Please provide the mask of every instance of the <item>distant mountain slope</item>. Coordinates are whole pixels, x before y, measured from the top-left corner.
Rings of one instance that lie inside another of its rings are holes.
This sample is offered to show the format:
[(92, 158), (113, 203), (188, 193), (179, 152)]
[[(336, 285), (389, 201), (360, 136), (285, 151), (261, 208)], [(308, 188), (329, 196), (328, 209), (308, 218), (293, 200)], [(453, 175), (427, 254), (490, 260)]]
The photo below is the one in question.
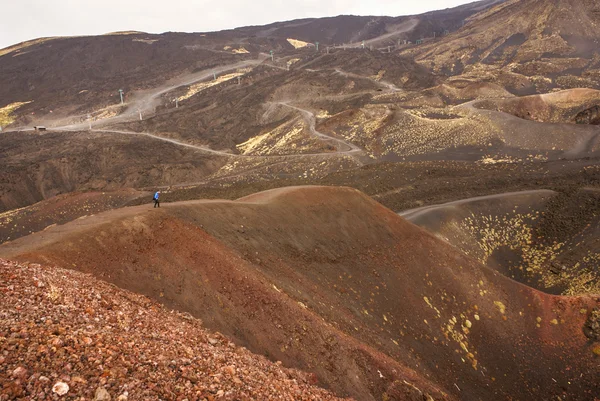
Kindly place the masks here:
[[(439, 36), (446, 30), (454, 31), (462, 25), (462, 21), (478, 12), (504, 0), (483, 0), (448, 9), (434, 11), (414, 16), (363, 16), (345, 15), (323, 18), (313, 18), (282, 22), (278, 22), (264, 26), (239, 28), (228, 32), (235, 36), (246, 35), (261, 38), (269, 37), (292, 38), (312, 43), (319, 41), (323, 44), (344, 44), (359, 43), (364, 41), (378, 45), (386, 45), (395, 44), (400, 39), (414, 40), (437, 32)], [(405, 30), (407, 21), (417, 22), (409, 29)]]
[(35, 113), (45, 115), (63, 109), (70, 114), (79, 114), (120, 102), (118, 90), (123, 88), (126, 100), (133, 90), (154, 87), (187, 70), (204, 69), (237, 61), (248, 55), (213, 51), (203, 38), (197, 35), (168, 33), (163, 35), (131, 34), (49, 39), (21, 48), (0, 56), (0, 97), (2, 103), (8, 104), (19, 101), (33, 101), (18, 111), (26, 114)]
[(512, 79), (513, 91), (533, 91), (559, 87), (564, 88), (582, 86), (597, 87), (600, 83), (600, 3), (590, 0), (509, 0), (468, 18), (463, 28), (438, 41), (407, 49), (403, 54), (413, 56), (420, 62), (438, 72), (482, 79), (487, 77), (510, 84)]
[[(395, 45), (402, 39), (414, 40), (425, 35), (458, 29), (464, 19), (493, 3), (489, 0), (448, 10), (407, 17), (370, 17), (348, 16), (280, 22), (264, 26), (248, 27), (218, 32), (202, 33), (166, 33), (158, 35), (135, 32), (126, 32), (95, 36), (37, 39), (0, 50), (0, 108), (18, 102), (32, 102), (22, 106), (16, 113), (18, 118), (15, 125), (24, 124), (41, 115), (48, 116), (82, 114), (119, 102), (118, 90), (123, 89), (127, 95), (136, 90), (153, 87), (183, 73), (233, 63), (242, 59), (265, 57), (273, 49), (278, 56), (309, 52), (317, 41), (324, 45), (351, 43), (357, 46), (364, 40), (372, 47)], [(287, 39), (310, 43), (308, 48), (296, 49)]]

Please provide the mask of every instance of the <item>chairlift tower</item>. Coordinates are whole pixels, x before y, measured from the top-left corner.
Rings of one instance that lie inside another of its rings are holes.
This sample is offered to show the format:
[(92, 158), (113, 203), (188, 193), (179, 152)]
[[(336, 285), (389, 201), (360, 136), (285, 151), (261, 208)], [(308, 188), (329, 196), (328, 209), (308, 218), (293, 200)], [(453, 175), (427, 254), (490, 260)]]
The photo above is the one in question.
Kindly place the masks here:
[(319, 50), (319, 42), (315, 42), (316, 49), (317, 53)]
[(270, 54), (272, 62), (274, 62), (274, 51), (272, 50), (270, 50)]
[(123, 95), (124, 91), (121, 89), (118, 90), (118, 91), (120, 95), (120, 98), (121, 104), (124, 104), (124, 100)]

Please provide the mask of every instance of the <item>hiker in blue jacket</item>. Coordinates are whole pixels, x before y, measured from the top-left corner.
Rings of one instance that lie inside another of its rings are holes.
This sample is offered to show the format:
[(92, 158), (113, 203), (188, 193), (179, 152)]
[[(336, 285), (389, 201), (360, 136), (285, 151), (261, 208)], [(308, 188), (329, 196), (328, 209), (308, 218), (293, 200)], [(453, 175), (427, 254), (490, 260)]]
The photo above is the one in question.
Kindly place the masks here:
[(154, 201), (154, 208), (159, 207), (160, 207), (159, 197), (160, 193), (160, 191), (157, 191), (154, 195), (153, 199)]

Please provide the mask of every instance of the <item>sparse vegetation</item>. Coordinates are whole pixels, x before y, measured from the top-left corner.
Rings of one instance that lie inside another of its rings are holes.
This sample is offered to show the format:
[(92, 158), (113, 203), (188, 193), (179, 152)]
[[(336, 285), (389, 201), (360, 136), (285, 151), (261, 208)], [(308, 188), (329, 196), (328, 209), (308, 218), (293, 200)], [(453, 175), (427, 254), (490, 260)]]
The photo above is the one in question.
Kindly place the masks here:
[(16, 117), (14, 113), (17, 109), (31, 102), (31, 101), (27, 102), (16, 102), (0, 108), (0, 127), (3, 128), (8, 126), (14, 122)]

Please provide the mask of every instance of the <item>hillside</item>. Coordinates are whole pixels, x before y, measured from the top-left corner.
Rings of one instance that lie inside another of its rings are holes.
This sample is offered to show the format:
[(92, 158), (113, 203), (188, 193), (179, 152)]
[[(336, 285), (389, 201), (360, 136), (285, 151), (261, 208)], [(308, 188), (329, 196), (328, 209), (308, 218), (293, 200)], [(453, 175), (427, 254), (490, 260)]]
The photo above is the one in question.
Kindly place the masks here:
[(547, 293), (569, 295), (596, 294), (600, 292), (600, 270), (598, 266), (600, 251), (598, 235), (600, 192), (590, 188), (557, 192), (545, 190), (515, 192), (477, 197), (401, 212), (402, 216), (433, 233), (467, 254), (506, 276)]
[[(280, 57), (314, 52), (314, 42), (320, 42), (325, 47), (346, 44), (357, 47), (365, 40), (369, 46), (395, 46), (404, 39), (416, 40), (423, 31), (457, 29), (463, 19), (496, 2), (487, 0), (453, 9), (407, 17), (368, 17), (348, 16), (280, 22), (264, 26), (240, 28), (222, 32), (148, 34), (141, 32), (124, 32), (92, 37), (43, 38), (22, 43), (0, 50), (0, 90), (1, 108), (19, 102), (31, 102), (18, 109), (18, 125), (25, 125), (43, 118), (53, 120), (75, 115), (85, 116), (90, 113), (119, 103), (118, 89), (124, 89), (127, 100), (133, 92), (157, 86), (165, 81), (194, 71), (207, 70), (244, 60), (254, 60), (267, 57), (271, 49)], [(309, 45), (298, 49), (288, 39)]]
[[(350, 397), (356, 401), (561, 400), (595, 401), (600, 393), (600, 88), (600, 6), (590, 0), (485, 0), (449, 9), (408, 16), (345, 16), (287, 21), (215, 32), (149, 34), (131, 31), (84, 37), (41, 38), (0, 50), (0, 384), (0, 400), (60, 398), (51, 389), (58, 380), (70, 387), (65, 399), (111, 398), (202, 401), (269, 399), (316, 400)], [(152, 208), (151, 195), (160, 190), (161, 208)]]
[(598, 49), (600, 37), (600, 7), (597, 2), (589, 0), (545, 0), (541, 1), (527, 0), (512, 0), (503, 2), (466, 19), (464, 27), (438, 41), (434, 41), (406, 50), (403, 54), (414, 56), (420, 63), (442, 73), (452, 75), (456, 81), (485, 81), (503, 85), (513, 94), (523, 94), (542, 93), (555, 88), (566, 89), (576, 87), (600, 88), (600, 63)]
[(0, 395), (1, 399), (79, 398), (111, 400), (152, 400), (186, 398), (193, 399), (257, 399), (274, 400), (283, 397), (308, 400), (336, 400), (332, 394), (314, 387), (311, 375), (282, 367), (235, 345), (222, 335), (206, 330), (200, 321), (185, 313), (171, 311), (145, 297), (122, 290), (90, 276), (73, 271), (30, 264), (21, 264), (0, 260), (0, 308), (2, 312), (0, 331), (4, 340), (0, 344)]
[(516, 397), (541, 400), (553, 395), (586, 399), (599, 390), (595, 381), (594, 337), (587, 338), (582, 329), (598, 304), (597, 297), (551, 297), (505, 278), (402, 219), (355, 190), (314, 187), (269, 191), (244, 198), (236, 202), (200, 201), (166, 204), (159, 210), (145, 206), (123, 209), (90, 217), (1, 245), (0, 257), (62, 265), (67, 264), (201, 318), (208, 328), (218, 330), (251, 350), (300, 369), (315, 373), (321, 382), (341, 396), (350, 395), (362, 400), (380, 399), (386, 395), (396, 400), (421, 392), (437, 399)]

